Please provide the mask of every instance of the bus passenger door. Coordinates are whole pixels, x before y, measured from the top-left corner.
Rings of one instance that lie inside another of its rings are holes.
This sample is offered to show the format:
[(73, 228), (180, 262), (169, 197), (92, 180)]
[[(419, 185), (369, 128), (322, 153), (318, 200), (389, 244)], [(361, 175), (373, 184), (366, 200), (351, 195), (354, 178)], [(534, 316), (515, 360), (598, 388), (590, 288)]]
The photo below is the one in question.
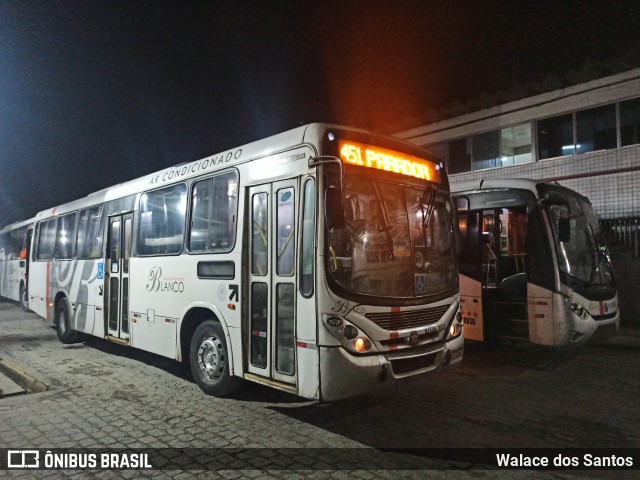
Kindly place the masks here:
[(480, 213), (465, 211), (458, 214), (460, 238), (461, 247), (459, 257), (461, 308), (463, 318), (465, 339), (484, 341), (483, 309), (482, 295), (483, 287), (482, 281), (488, 266), (483, 264), (484, 255), (483, 248), (487, 248), (481, 240)]
[(129, 311), (129, 262), (131, 250), (133, 217), (131, 212), (109, 217), (107, 254), (105, 287), (107, 291), (105, 297), (105, 309), (107, 313), (107, 335), (113, 339), (118, 339), (128, 344), (130, 334)]
[(248, 234), (249, 318), (244, 320), (248, 328), (248, 372), (295, 386), (297, 379), (295, 348), (295, 304), (297, 288), (296, 281), (296, 231), (298, 207), (296, 203), (297, 180), (292, 179), (250, 188), (248, 200)]

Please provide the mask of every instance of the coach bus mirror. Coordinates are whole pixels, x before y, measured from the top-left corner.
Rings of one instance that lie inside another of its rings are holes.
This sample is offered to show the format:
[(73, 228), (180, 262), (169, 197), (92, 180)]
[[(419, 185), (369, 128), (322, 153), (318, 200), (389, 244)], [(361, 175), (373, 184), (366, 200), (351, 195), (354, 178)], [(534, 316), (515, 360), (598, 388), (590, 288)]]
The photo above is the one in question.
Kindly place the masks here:
[(341, 189), (334, 185), (328, 185), (325, 191), (325, 218), (328, 230), (337, 229), (343, 229), (346, 227), (344, 214), (344, 210), (342, 198), (342, 193)]

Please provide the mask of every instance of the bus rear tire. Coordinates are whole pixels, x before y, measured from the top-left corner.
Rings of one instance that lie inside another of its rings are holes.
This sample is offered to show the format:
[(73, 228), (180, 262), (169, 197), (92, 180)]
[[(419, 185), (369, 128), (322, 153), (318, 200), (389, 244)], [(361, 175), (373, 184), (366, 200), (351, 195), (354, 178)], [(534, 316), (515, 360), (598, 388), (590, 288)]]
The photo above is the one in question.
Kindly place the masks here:
[(196, 383), (205, 394), (221, 397), (229, 395), (239, 390), (242, 384), (241, 378), (230, 375), (229, 356), (224, 332), (219, 322), (209, 319), (201, 323), (196, 329), (190, 342), (190, 364), (193, 377)]
[(29, 307), (28, 294), (24, 284), (21, 284), (20, 288), (19, 297), (20, 305), (23, 311), (28, 312), (30, 311)]
[(71, 324), (68, 303), (66, 299), (61, 299), (56, 308), (54, 322), (59, 340), (64, 344), (70, 344), (76, 342), (79, 337), (79, 333), (71, 328)]

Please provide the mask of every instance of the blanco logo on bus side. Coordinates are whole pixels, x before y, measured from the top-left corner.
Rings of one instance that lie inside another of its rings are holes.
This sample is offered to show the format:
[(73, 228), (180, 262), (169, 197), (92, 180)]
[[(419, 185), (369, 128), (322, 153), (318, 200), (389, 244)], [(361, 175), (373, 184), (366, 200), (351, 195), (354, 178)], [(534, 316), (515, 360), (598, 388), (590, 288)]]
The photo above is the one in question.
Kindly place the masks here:
[(148, 282), (145, 289), (149, 292), (159, 292), (182, 293), (184, 292), (184, 285), (183, 278), (177, 277), (163, 277), (161, 267), (155, 266), (150, 271), (148, 277)]

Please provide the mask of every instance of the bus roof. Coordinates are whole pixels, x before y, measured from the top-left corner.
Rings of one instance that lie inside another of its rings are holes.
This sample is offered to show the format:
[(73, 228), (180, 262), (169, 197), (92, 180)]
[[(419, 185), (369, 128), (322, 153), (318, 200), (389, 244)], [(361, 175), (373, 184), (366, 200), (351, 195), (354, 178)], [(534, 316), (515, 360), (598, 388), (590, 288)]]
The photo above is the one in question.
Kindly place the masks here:
[[(243, 145), (229, 149), (201, 159), (177, 165), (94, 192), (82, 198), (41, 211), (36, 215), (35, 220), (46, 218), (135, 194), (141, 192), (214, 172), (230, 166), (236, 166), (249, 161), (274, 155), (298, 146), (309, 145), (317, 152), (317, 148), (325, 131), (330, 128), (341, 129), (366, 134), (371, 134), (365, 130), (332, 124), (318, 123), (311, 123), (265, 138)], [(396, 143), (404, 143), (415, 150), (416, 146), (394, 138), (388, 137)]]
[(7, 225), (0, 229), (0, 233), (4, 233), (19, 228), (26, 226), (32, 225), (35, 221), (35, 217), (30, 219), (12, 223)]
[(542, 180), (515, 178), (512, 179), (491, 179), (471, 181), (455, 183), (451, 182), (451, 194), (458, 194), (464, 192), (476, 191), (492, 189), (513, 189), (528, 190), (537, 195), (536, 185), (543, 183), (549, 183)]

